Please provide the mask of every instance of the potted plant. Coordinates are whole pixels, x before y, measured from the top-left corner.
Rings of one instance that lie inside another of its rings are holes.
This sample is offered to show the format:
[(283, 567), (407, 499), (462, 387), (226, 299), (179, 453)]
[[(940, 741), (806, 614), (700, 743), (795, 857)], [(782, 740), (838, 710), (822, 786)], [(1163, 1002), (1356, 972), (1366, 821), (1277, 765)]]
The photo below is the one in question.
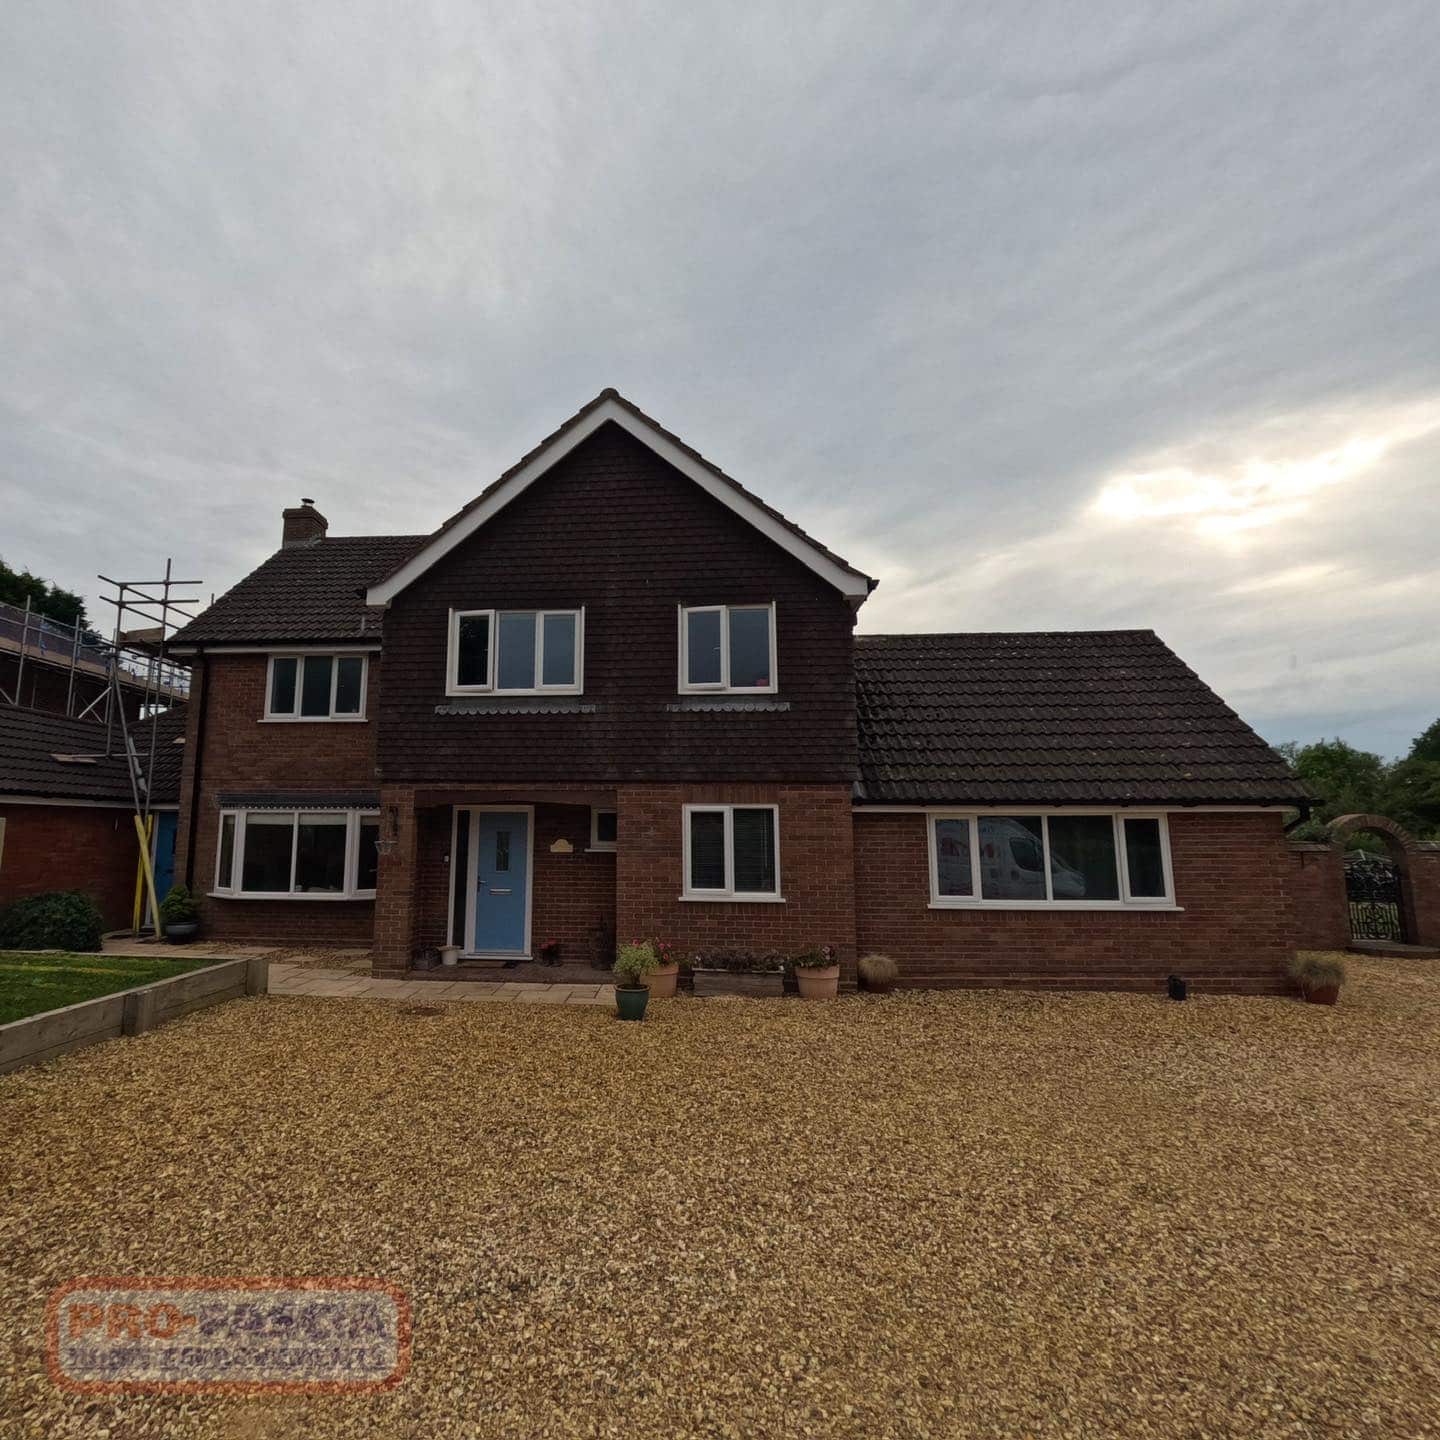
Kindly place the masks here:
[(1346, 977), (1343, 963), (1339, 958), (1320, 955), (1297, 955), (1288, 963), (1287, 970), (1290, 977), (1299, 987), (1305, 1000), (1309, 1003), (1335, 1005)]
[(199, 908), (187, 887), (181, 884), (175, 884), (158, 907), (165, 940), (177, 944), (184, 944), (194, 939), (199, 931)]
[(673, 947), (660, 939), (652, 939), (649, 943), (656, 957), (656, 964), (647, 974), (645, 982), (652, 997), (657, 999), (674, 997), (677, 992), (679, 965)]
[(622, 1020), (642, 1021), (650, 993), (644, 978), (656, 967), (657, 959), (653, 946), (647, 941), (636, 941), (620, 946), (616, 956), (614, 971), (616, 978), (616, 1001), (618, 1017)]
[(446, 967), (453, 967), (457, 965), (461, 949), (460, 945), (448, 944), (439, 948), (440, 964)]
[(893, 990), (898, 976), (898, 968), (895, 961), (890, 957), (882, 954), (874, 953), (859, 958), (857, 969), (861, 985), (865, 990), (875, 993), (888, 993)]
[(818, 1000), (835, 998), (838, 993), (839, 969), (835, 948), (829, 945), (810, 946), (792, 958), (800, 997), (805, 999)]
[(722, 948), (696, 955), (693, 962), (694, 992), (698, 997), (728, 994), (760, 997), (781, 996), (784, 984), (784, 957), (776, 951), (758, 951), (741, 948)]

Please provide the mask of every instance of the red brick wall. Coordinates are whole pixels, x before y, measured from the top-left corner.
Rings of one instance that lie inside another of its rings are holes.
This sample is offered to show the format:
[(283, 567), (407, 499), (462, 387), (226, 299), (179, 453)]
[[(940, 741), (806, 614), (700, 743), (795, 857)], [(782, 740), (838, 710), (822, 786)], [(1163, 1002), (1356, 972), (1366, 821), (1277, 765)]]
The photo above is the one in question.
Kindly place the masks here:
[[(837, 591), (617, 426), (603, 427), (395, 600), (383, 619), (387, 664), (395, 680), (385, 693), (379, 758), (386, 783), (581, 783), (738, 781), (851, 783), (856, 768), (856, 720), (853, 693), (853, 613)], [(594, 713), (436, 715), (445, 695), (449, 609), (483, 607), (585, 607), (584, 700)], [(677, 605), (776, 602), (778, 699), (790, 703), (789, 711), (681, 714), (666, 707), (679, 701)]]
[(922, 814), (857, 814), (854, 830), (858, 952), (883, 951), (898, 960), (904, 983), (916, 985), (964, 984), (1156, 989), (1171, 972), (1183, 975), (1199, 990), (1286, 991), (1283, 967), (1294, 945), (1288, 884), (1292, 868), (1278, 814), (1177, 812), (1170, 815), (1170, 837), (1178, 913), (930, 909), (926, 817)]
[[(375, 718), (381, 675), (379, 656), (370, 656), (365, 722), (263, 722), (267, 664), (266, 655), (208, 655), (195, 669), (181, 787), (182, 811), (177, 843), (177, 866), (185, 867), (191, 824), (195, 832), (190, 884), (199, 901), (208, 938), (281, 942), (294, 938), (302, 943), (368, 943), (372, 934), (373, 901), (290, 900), (266, 901), (209, 897), (214, 882), (220, 794), (233, 791), (375, 789)], [(201, 781), (192, 816), (189, 804), (197, 763)], [(204, 741), (198, 743), (203, 714)]]
[(94, 896), (109, 930), (131, 925), (138, 850), (131, 814), (126, 809), (73, 806), (0, 805), (0, 815), (6, 822), (0, 865), (0, 905), (25, 896), (57, 890), (82, 890)]
[(1440, 947), (1440, 845), (1421, 843), (1414, 846), (1408, 853), (1408, 874), (1406, 878), (1411, 894), (1409, 917), (1413, 922), (1410, 940), (1414, 943)]
[[(618, 790), (617, 925), (620, 940), (653, 935), (673, 942), (687, 953), (718, 946), (775, 948), (790, 954), (816, 944), (835, 944), (840, 954), (843, 981), (854, 979), (854, 904), (849, 787), (835, 786), (712, 785), (622, 787)], [(715, 802), (779, 804), (780, 884), (785, 903), (683, 901), (683, 804)]]
[(1343, 950), (1350, 944), (1350, 933), (1342, 851), (1336, 846), (1313, 843), (1292, 843), (1287, 848), (1290, 864), (1287, 883), (1295, 925), (1294, 944), (1298, 950)]

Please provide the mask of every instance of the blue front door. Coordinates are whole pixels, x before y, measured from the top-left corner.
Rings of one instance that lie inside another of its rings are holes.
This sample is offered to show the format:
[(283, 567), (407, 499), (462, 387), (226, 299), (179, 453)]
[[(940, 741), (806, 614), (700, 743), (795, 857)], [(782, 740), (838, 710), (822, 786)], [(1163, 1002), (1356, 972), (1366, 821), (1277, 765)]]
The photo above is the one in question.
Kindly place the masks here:
[(155, 845), (153, 859), (155, 891), (158, 900), (163, 901), (173, 885), (177, 822), (177, 813), (172, 811), (156, 812)]
[(522, 954), (527, 951), (529, 820), (527, 812), (478, 811), (476, 815), (476, 885), (474, 911), (473, 951), (481, 953), (492, 952)]

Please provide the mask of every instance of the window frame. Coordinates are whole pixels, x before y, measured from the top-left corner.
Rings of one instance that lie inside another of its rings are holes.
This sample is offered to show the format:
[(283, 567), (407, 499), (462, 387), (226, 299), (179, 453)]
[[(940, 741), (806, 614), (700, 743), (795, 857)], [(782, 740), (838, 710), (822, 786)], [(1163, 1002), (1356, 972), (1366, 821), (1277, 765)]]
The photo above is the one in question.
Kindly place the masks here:
[[(749, 695), (773, 694), (778, 692), (777, 606), (775, 601), (765, 602), (739, 602), (730, 604), (678, 605), (678, 694), (726, 694)], [(767, 609), (769, 620), (770, 682), (767, 686), (734, 686), (730, 684), (730, 611), (735, 610), (756, 610)], [(688, 641), (688, 616), (702, 613), (719, 613), (721, 620), (720, 650), (721, 666), (721, 681), (692, 683), (689, 679), (690, 660)]]
[[(591, 806), (590, 838), (588, 848), (589, 852), (614, 853), (618, 848), (618, 809), (613, 806)], [(601, 814), (611, 814), (617, 816), (617, 839), (609, 841), (600, 839), (598, 833), (598, 819)]]
[[(584, 639), (586, 606), (575, 608), (547, 608), (499, 607), (451, 608), (449, 612), (445, 695), (455, 697), (478, 696), (540, 696), (584, 693)], [(499, 655), (499, 616), (507, 613), (529, 614), (535, 617), (534, 673), (537, 684), (528, 688), (501, 688), (497, 686)], [(575, 623), (574, 683), (543, 685), (545, 619), (557, 616), (573, 617)], [(486, 684), (481, 685), (462, 685), (458, 683), (459, 628), (461, 619), (484, 615), (488, 618), (490, 643), (488, 648)]]
[[(682, 885), (679, 900), (690, 902), (752, 903), (783, 903), (780, 832), (780, 808), (778, 804), (759, 802), (699, 802), (682, 805)], [(734, 890), (734, 841), (733, 812), (737, 809), (771, 811), (775, 862), (775, 890), (768, 892)], [(691, 818), (695, 813), (717, 813), (724, 814), (724, 839), (725, 889), (693, 889), (691, 882)]]
[[(1153, 809), (1134, 810), (1100, 806), (1051, 807), (1015, 807), (937, 808), (925, 810), (929, 887), (929, 909), (995, 910), (1082, 911), (1178, 911), (1184, 909), (1176, 902), (1167, 812)], [(1096, 816), (1110, 818), (1118, 876), (1118, 899), (1074, 900), (1054, 899), (1049, 826), (1050, 817)], [(1041, 819), (1043, 868), (1046, 899), (983, 899), (979, 849), (979, 822), (983, 817), (1037, 817)], [(1158, 820), (1165, 894), (1157, 897), (1131, 895), (1124, 823), (1128, 819)], [(971, 866), (971, 896), (941, 895), (939, 885), (936, 821), (961, 820), (968, 822)]]
[[(262, 723), (363, 723), (367, 718), (370, 655), (367, 651), (284, 650), (267, 652), (265, 697)], [(324, 715), (308, 716), (300, 713), (303, 700), (303, 667), (306, 659), (330, 659), (331, 666), (329, 712)], [(359, 659), (361, 663), (360, 699), (358, 712), (335, 713), (335, 704), (338, 687), (339, 662), (343, 659)], [(277, 712), (273, 710), (274, 674), (275, 661), (288, 659), (297, 662), (293, 712)]]
[[(379, 809), (335, 809), (321, 806), (313, 808), (224, 808), (220, 812), (215, 841), (215, 871), (212, 897), (230, 899), (332, 902), (375, 899), (376, 889), (357, 889), (361, 820), (381, 821)], [(346, 843), (343, 890), (338, 892), (296, 891), (294, 887), (298, 856), (298, 826), (304, 816), (332, 817), (345, 822)], [(290, 821), (290, 889), (286, 891), (250, 891), (242, 889), (246, 833), (249, 817), (256, 815), (274, 817), (287, 816)], [(234, 821), (230, 876), (221, 874), (224, 829), (227, 818)]]

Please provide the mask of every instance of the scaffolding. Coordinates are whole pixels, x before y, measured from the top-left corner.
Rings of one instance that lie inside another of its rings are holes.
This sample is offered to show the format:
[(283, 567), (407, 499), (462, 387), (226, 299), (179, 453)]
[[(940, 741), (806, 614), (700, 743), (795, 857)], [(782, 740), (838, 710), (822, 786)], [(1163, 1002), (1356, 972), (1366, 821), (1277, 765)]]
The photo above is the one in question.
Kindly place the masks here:
[[(155, 717), (168, 703), (162, 700), (162, 677), (166, 674), (165, 647), (178, 621), (196, 618), (189, 607), (199, 603), (199, 596), (180, 592), (198, 588), (202, 582), (176, 580), (172, 574), (172, 560), (167, 557), (162, 580), (114, 580), (101, 574), (98, 578), (116, 593), (102, 596), (103, 602), (115, 608), (114, 638), (109, 651), (110, 660), (106, 696), (106, 757), (118, 753), (124, 758), (133, 802), (133, 818), (140, 855), (135, 910), (135, 929), (139, 928), (142, 906), (141, 886), (148, 900), (157, 938), (163, 938), (164, 931), (155, 886), (151, 847), (154, 825), (151, 779), (154, 775), (158, 735)], [(154, 661), (148, 668), (140, 715), (149, 719), (148, 755), (143, 764), (128, 722), (122, 690), (122, 657), (127, 654), (148, 654)], [(127, 631), (126, 626), (132, 617), (150, 622), (146, 628)]]

